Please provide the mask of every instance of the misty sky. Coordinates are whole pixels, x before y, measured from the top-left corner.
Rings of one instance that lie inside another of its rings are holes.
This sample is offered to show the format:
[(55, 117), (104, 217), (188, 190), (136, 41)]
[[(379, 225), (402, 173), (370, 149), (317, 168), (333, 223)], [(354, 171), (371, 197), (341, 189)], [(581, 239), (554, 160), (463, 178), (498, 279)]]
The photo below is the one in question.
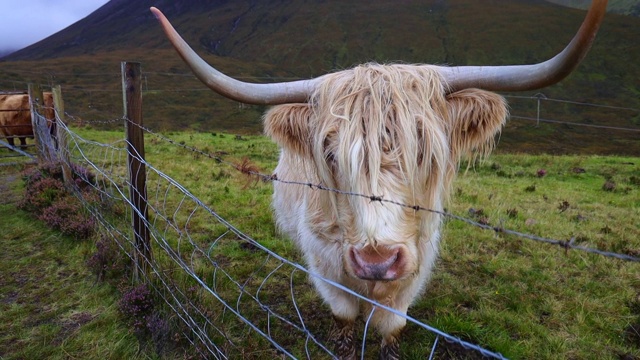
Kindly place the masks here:
[(61, 30), (85, 17), (109, 1), (110, 0), (0, 0), (0, 51), (9, 50), (18, 50), (43, 39)]

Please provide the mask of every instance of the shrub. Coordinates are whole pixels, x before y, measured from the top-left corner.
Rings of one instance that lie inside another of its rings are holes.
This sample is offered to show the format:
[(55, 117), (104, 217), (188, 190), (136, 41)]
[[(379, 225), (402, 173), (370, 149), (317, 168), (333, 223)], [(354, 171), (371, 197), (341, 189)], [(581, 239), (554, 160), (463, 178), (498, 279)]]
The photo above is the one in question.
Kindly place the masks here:
[(166, 351), (167, 344), (169, 344), (171, 339), (170, 338), (171, 330), (168, 322), (163, 319), (156, 311), (148, 317), (146, 325), (146, 330), (148, 331), (155, 348), (156, 353), (161, 357)]
[(18, 208), (28, 211), (38, 213), (42, 212), (46, 208), (52, 205), (57, 200), (64, 195), (66, 191), (62, 182), (59, 180), (53, 178), (40, 176), (34, 174), (34, 175), (28, 177), (25, 195), (22, 200), (18, 204)]
[(150, 339), (154, 346), (156, 353), (161, 357), (169, 352), (175, 343), (171, 336), (171, 326), (161, 315), (155, 308), (153, 296), (147, 285), (143, 284), (128, 288), (122, 292), (122, 297), (119, 302), (119, 309), (126, 322), (132, 327), (133, 332), (141, 343)]
[(79, 240), (88, 238), (92, 235), (95, 224), (93, 218), (86, 216), (82, 207), (75, 199), (67, 195), (60, 198), (47, 207), (43, 209), (38, 218), (46, 223), (52, 228), (60, 231), (65, 234), (73, 237)]
[[(32, 212), (51, 227), (77, 239), (86, 239), (92, 235), (95, 224), (94, 219), (86, 215), (82, 205), (77, 198), (69, 194), (62, 180), (62, 171), (59, 163), (46, 163), (24, 172), (25, 188), (25, 194), (22, 200), (18, 203), (18, 207), (24, 210)], [(81, 184), (86, 184), (94, 179), (90, 172), (80, 166), (75, 166), (75, 171), (82, 176)]]
[(97, 276), (98, 280), (103, 280), (109, 277), (117, 278), (127, 272), (128, 266), (127, 258), (123, 255), (115, 241), (105, 236), (101, 236), (100, 240), (97, 241), (95, 253), (88, 259), (86, 263), (90, 270)]
[(72, 164), (71, 169), (73, 174), (73, 178), (75, 183), (78, 188), (83, 189), (87, 187), (87, 185), (95, 184), (95, 175), (86, 168), (76, 164)]
[(141, 284), (127, 289), (123, 292), (122, 297), (119, 302), (119, 310), (128, 323), (132, 326), (136, 335), (141, 336), (145, 334), (147, 330), (147, 323), (151, 318), (154, 308), (153, 298), (151, 292), (145, 284)]

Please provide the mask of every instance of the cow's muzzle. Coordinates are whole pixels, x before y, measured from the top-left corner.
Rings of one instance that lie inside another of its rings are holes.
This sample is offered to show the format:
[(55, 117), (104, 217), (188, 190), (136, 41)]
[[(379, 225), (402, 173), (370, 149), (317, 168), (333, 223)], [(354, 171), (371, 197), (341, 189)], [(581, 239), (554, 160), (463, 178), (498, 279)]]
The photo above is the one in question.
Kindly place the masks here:
[(407, 260), (406, 247), (401, 245), (389, 246), (372, 246), (368, 245), (361, 248), (351, 246), (348, 251), (348, 264), (354, 275), (359, 278), (365, 280), (388, 281), (398, 280), (407, 274)]

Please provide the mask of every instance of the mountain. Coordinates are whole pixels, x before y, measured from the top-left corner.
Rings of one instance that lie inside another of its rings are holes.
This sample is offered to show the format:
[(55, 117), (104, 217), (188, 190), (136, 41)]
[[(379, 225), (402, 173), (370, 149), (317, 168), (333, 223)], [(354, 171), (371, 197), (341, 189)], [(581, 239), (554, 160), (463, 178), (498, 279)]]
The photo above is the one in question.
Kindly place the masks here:
[(5, 50), (0, 50), (0, 58), (2, 58), (2, 57), (10, 54), (16, 51), (15, 49), (3, 49)]
[[(25, 88), (27, 82), (62, 85), (67, 112), (86, 119), (119, 117), (121, 100), (119, 76), (120, 62), (126, 60), (140, 61), (145, 75), (145, 122), (155, 129), (227, 130), (240, 133), (260, 131), (260, 115), (265, 107), (239, 105), (212, 93), (195, 79), (172, 49), (148, 7), (159, 7), (195, 50), (214, 66), (230, 75), (247, 81), (266, 82), (308, 78), (369, 61), (469, 65), (496, 65), (540, 62), (554, 55), (568, 43), (584, 17), (584, 11), (566, 8), (540, 0), (381, 0), (371, 1), (333, 0), (112, 0), (83, 20), (35, 44), (0, 59), (0, 90)], [(630, 112), (615, 112), (610, 108), (583, 107), (548, 100), (542, 107), (541, 117), (627, 128), (640, 126), (639, 108), (640, 48), (636, 44), (640, 34), (640, 19), (608, 13), (592, 50), (577, 70), (567, 79), (542, 91), (548, 98), (629, 108)], [(636, 133), (626, 131), (608, 132), (598, 128), (550, 125), (533, 126), (531, 122), (513, 120), (506, 128), (499, 148), (514, 151), (640, 153)], [(512, 115), (536, 117), (536, 100), (509, 98)], [(536, 92), (516, 95), (534, 96)]]

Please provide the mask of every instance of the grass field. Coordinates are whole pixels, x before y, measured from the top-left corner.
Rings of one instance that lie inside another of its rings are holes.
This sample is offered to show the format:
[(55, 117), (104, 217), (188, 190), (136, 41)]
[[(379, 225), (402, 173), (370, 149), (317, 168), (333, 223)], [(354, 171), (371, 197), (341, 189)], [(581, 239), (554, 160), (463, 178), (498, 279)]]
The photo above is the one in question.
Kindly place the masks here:
[(135, 336), (131, 334), (120, 318), (117, 308), (118, 293), (107, 284), (97, 282), (95, 276), (84, 266), (93, 243), (76, 241), (49, 229), (31, 214), (17, 209), (16, 204), (23, 190), (22, 182), (15, 168), (0, 167), (0, 191), (2, 198), (0, 202), (0, 216), (2, 224), (0, 263), (0, 359), (144, 359), (149, 357), (141, 349)]
[[(411, 310), (409, 314), (438, 328), (513, 358), (604, 358), (627, 354), (638, 356), (638, 295), (640, 291), (638, 264), (556, 247), (513, 236), (479, 229), (457, 220), (447, 220), (444, 233), (443, 250), (434, 278), (425, 294)], [(640, 224), (633, 220), (640, 218), (639, 163), (637, 158), (624, 157), (523, 155), (495, 154), (481, 164), (463, 168), (455, 184), (449, 212), (512, 230), (559, 240), (573, 239), (578, 245), (635, 256), (640, 255)], [(298, 253), (274, 230), (269, 205), (271, 184), (253, 181), (224, 162), (240, 164), (246, 156), (262, 173), (269, 174), (276, 162), (277, 148), (264, 137), (201, 133), (168, 133), (173, 144), (160, 137), (147, 136), (147, 159), (154, 166), (171, 176), (240, 229), (283, 256), (298, 260)], [(404, 351), (409, 357), (421, 358), (429, 349), (431, 338), (410, 325), (405, 335), (406, 344), (425, 344), (408, 346)], [(117, 139), (119, 134), (82, 129), (86, 137), (98, 139)], [(212, 225), (203, 220), (192, 219), (189, 225), (194, 234), (205, 233)], [(251, 273), (254, 262), (232, 262), (236, 274)], [(253, 256), (250, 251), (234, 246), (227, 255), (229, 259)], [(221, 163), (187, 147), (193, 147), (223, 159)], [(309, 295), (309, 307), (322, 307), (315, 296)]]
[[(441, 256), (426, 292), (409, 311), (409, 315), (432, 326), (510, 358), (634, 359), (640, 357), (640, 264), (540, 243), (513, 235), (480, 229), (455, 219), (445, 221)], [(571, 239), (578, 245), (638, 257), (640, 253), (640, 164), (639, 158), (628, 157), (521, 155), (497, 153), (481, 163), (463, 166), (455, 183), (448, 211), (465, 218), (529, 234), (565, 241)], [(246, 157), (261, 172), (269, 174), (276, 164), (278, 149), (265, 137), (225, 134), (175, 132), (164, 134), (174, 142), (151, 135), (146, 136), (146, 155), (150, 164), (172, 177), (220, 215), (264, 246), (294, 261), (300, 261), (299, 253), (274, 228), (270, 208), (271, 184), (253, 180), (227, 164), (241, 164)], [(246, 280), (247, 287), (260, 287), (255, 268), (261, 261), (255, 250), (232, 241), (220, 247), (215, 259), (234, 275)], [(295, 275), (297, 305), (305, 318), (305, 324), (322, 338), (330, 331), (329, 313), (301, 274)], [(422, 359), (429, 354), (435, 336), (410, 324), (403, 335), (402, 353), (409, 359)], [(208, 219), (195, 216), (183, 221), (177, 214), (176, 221), (182, 221), (194, 241), (208, 244), (222, 230)], [(241, 358), (260, 358), (277, 355), (244, 326), (239, 326), (235, 334), (249, 335), (248, 340), (235, 338), (242, 346)], [(285, 306), (292, 279), (274, 276), (260, 294), (268, 304)], [(74, 130), (87, 139), (103, 142), (121, 140), (122, 133), (95, 130), (86, 127)], [(436, 358), (479, 358), (475, 354), (441, 341)], [(161, 198), (170, 214), (174, 199), (164, 198), (158, 186), (149, 186), (150, 198)], [(205, 291), (192, 295), (213, 310), (219, 305)], [(22, 226), (9, 229), (9, 238), (19, 238)], [(274, 328), (275, 336), (291, 337), (285, 328)], [(288, 339), (293, 348), (305, 344), (302, 339)], [(218, 320), (232, 321), (229, 314), (213, 316)], [(83, 257), (82, 253), (67, 252), (64, 257)], [(207, 272), (207, 264), (198, 262), (198, 271)], [(374, 355), (376, 346), (368, 346), (367, 357)], [(173, 269), (177, 281), (189, 282)], [(223, 283), (219, 288), (223, 297), (228, 289)], [(5, 210), (5, 216), (17, 216), (13, 212)], [(188, 147), (200, 149), (201, 153), (191, 151)], [(253, 309), (247, 304), (248, 318)], [(214, 154), (217, 160), (203, 154)], [(256, 321), (265, 321), (255, 314)]]

